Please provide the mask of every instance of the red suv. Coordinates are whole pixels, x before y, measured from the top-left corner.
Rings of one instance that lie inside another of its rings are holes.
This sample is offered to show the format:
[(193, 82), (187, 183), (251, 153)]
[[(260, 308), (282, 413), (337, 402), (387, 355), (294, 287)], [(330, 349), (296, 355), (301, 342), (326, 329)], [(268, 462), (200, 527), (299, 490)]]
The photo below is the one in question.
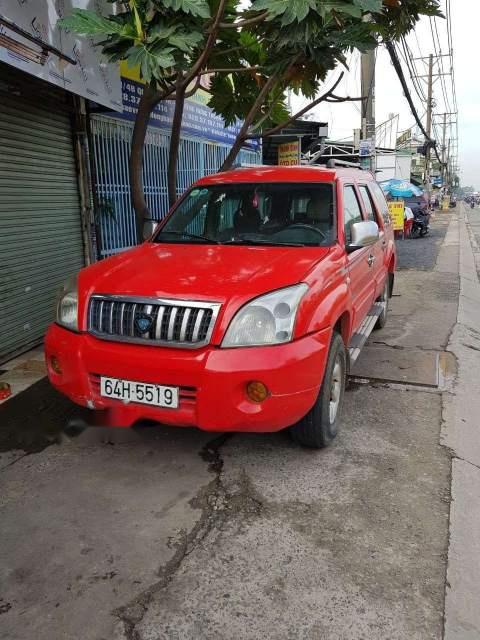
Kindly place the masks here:
[(146, 419), (177, 426), (195, 426), (208, 431), (272, 432), (289, 427), (295, 440), (308, 446), (323, 447), (336, 436), (347, 372), (373, 326), (384, 326), (393, 285), (396, 255), (386, 200), (371, 174), (360, 170), (307, 166), (242, 168), (207, 177), (194, 184), (144, 244), (83, 269), (76, 278), (67, 282), (59, 298), (56, 322), (49, 329), (46, 339), (46, 357), (51, 383), (78, 404), (103, 411), (103, 423), (125, 427)]

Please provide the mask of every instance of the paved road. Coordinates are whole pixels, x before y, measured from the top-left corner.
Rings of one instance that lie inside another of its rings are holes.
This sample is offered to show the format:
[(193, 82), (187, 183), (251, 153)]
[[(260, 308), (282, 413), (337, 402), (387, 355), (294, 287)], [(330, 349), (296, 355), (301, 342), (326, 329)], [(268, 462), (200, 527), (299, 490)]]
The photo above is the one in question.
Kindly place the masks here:
[(422, 238), (417, 238), (401, 240), (397, 240), (398, 262), (398, 269), (407, 269), (430, 270), (434, 269), (440, 247), (443, 241), (452, 215), (450, 212), (444, 213), (440, 211), (436, 211), (429, 234)]
[[(0, 625), (3, 639), (161, 640), (271, 640), (386, 640), (439, 640), (442, 636), (450, 497), (451, 454), (439, 443), (442, 414), (442, 391), (421, 379), (432, 379), (432, 368), (439, 361), (447, 378), (450, 369), (444, 351), (456, 320), (458, 297), (458, 244), (445, 231), (451, 214), (435, 222), (432, 238), (407, 242), (429, 248), (429, 258), (400, 249), (405, 270), (399, 271), (388, 327), (373, 336), (364, 355), (363, 384), (352, 383), (346, 395), (343, 426), (335, 446), (319, 452), (300, 449), (283, 433), (270, 436), (236, 435), (216, 438), (198, 431), (155, 428), (109, 434), (91, 430), (73, 438), (58, 435), (59, 416), (70, 409), (60, 407), (47, 438), (44, 432), (24, 456), (25, 434), (33, 434), (31, 417), (18, 444), (10, 428), (0, 460)], [(402, 384), (386, 384), (374, 379), (373, 348), (385, 378), (396, 376)], [(48, 413), (56, 406), (44, 406), (42, 423), (48, 431)], [(39, 450), (56, 437), (59, 443)]]

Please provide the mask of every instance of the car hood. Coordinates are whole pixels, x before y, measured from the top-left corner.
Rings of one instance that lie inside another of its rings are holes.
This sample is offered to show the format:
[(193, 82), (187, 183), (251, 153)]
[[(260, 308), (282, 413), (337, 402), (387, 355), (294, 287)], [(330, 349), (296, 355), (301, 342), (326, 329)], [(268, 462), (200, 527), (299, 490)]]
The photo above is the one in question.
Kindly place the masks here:
[(273, 247), (217, 245), (171, 244), (146, 243), (141, 246), (95, 264), (82, 271), (79, 286), (89, 294), (95, 293), (131, 296), (158, 297), (225, 302), (231, 299), (249, 299), (266, 292), (301, 282), (316, 264), (327, 256), (330, 248), (312, 247)]

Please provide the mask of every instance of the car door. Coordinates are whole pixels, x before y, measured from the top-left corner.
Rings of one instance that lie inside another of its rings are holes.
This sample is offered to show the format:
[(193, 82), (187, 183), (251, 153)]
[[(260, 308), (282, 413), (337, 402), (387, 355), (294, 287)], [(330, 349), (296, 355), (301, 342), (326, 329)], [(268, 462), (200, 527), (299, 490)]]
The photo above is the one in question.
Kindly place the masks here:
[[(353, 332), (358, 329), (374, 302), (375, 288), (375, 281), (373, 267), (375, 261), (369, 246), (352, 252), (347, 255), (347, 265), (349, 274), (353, 313)], [(354, 184), (343, 184), (343, 226), (345, 246), (351, 243), (351, 228), (353, 224), (364, 220), (359, 198)]]
[(383, 261), (386, 273), (393, 273), (396, 265), (396, 253), (394, 233), (388, 205), (381, 187), (374, 180), (368, 181), (368, 188), (373, 200), (377, 214), (379, 217), (383, 230), (383, 234), (381, 237), (381, 247), (383, 255)]
[(380, 296), (383, 290), (385, 283), (385, 279), (387, 276), (388, 265), (386, 264), (385, 249), (387, 243), (385, 235), (383, 220), (374, 203), (373, 198), (368, 188), (367, 184), (359, 184), (358, 188), (364, 208), (364, 212), (367, 220), (375, 222), (379, 228), (379, 239), (375, 244), (370, 247), (370, 252), (374, 259), (374, 263), (372, 266), (372, 274), (375, 280), (375, 292), (374, 299)]

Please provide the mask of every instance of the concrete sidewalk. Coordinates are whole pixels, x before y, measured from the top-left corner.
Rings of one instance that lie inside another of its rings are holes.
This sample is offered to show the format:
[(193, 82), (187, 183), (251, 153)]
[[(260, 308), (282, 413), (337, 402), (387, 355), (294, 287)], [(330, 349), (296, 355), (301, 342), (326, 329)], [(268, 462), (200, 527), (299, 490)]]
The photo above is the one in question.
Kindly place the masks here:
[(442, 442), (453, 452), (452, 473), (452, 498), (450, 520), (450, 538), (446, 592), (445, 623), (445, 640), (478, 640), (480, 636), (480, 285), (477, 275), (476, 259), (480, 254), (475, 238), (467, 223), (464, 209), (462, 209), (458, 231), (460, 251), (459, 269), (460, 279), (460, 290), (457, 322), (451, 335), (448, 348), (456, 357), (458, 365), (458, 374), (452, 391), (444, 395), (444, 418), (442, 434)]

